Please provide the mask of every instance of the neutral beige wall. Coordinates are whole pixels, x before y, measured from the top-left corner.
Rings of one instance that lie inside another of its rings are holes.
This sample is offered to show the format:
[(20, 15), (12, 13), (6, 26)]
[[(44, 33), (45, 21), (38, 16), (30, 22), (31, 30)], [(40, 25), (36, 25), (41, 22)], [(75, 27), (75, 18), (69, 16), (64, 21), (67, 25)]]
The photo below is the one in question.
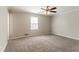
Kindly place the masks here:
[[(51, 23), (51, 17), (50, 16), (46, 16), (40, 15), (29, 13), (23, 13), (15, 12), (11, 12), (10, 15), (10, 38), (12, 39), (18, 37), (24, 36), (24, 34), (35, 35), (48, 34), (50, 34), (51, 30), (51, 25), (50, 27)], [(31, 31), (30, 28), (30, 22), (31, 16), (37, 16), (38, 18), (38, 22), (39, 24), (38, 25), (39, 29), (37, 30), (32, 31), (34, 30)]]
[(64, 14), (64, 13), (60, 15), (56, 15), (52, 17), (52, 33), (54, 34), (63, 36), (75, 39), (78, 39), (79, 41), (79, 10), (75, 10), (70, 12)]
[(7, 44), (8, 36), (8, 11), (6, 7), (0, 7), (0, 52), (4, 51), (5, 48)]

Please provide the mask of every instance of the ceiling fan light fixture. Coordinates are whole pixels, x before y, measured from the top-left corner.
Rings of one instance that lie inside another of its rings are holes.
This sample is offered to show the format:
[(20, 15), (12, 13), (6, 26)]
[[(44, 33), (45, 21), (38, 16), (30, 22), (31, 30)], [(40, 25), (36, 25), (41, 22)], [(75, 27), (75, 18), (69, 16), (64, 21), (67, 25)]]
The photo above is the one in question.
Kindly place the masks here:
[(46, 15), (50, 14), (51, 13), (55, 13), (57, 12), (53, 10), (58, 9), (56, 7), (48, 6), (45, 7), (47, 8), (40, 8), (45, 11)]

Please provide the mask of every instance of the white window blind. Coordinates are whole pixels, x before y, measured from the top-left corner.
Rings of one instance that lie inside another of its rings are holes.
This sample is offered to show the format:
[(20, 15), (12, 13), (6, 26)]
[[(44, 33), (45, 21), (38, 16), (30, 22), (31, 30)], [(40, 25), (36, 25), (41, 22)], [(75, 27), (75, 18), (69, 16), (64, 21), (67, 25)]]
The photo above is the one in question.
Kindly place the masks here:
[(38, 30), (38, 17), (33, 17), (32, 15), (31, 20), (31, 30)]

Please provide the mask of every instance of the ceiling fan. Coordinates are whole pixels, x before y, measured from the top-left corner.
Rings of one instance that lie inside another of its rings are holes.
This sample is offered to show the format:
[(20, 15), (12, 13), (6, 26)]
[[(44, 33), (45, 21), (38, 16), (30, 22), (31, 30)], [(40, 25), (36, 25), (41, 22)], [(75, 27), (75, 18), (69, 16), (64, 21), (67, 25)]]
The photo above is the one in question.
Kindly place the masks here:
[(57, 12), (53, 10), (58, 9), (56, 7), (46, 6), (46, 8), (40, 8), (45, 11), (46, 15), (50, 12), (55, 13)]

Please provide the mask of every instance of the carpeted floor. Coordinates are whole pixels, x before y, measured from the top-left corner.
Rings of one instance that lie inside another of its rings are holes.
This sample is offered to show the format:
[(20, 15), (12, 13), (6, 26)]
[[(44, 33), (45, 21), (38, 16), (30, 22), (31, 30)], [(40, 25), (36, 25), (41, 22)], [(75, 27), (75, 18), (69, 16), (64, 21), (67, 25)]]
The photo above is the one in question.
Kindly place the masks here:
[(5, 52), (78, 52), (79, 50), (79, 40), (76, 40), (63, 37), (55, 35), (45, 35), (43, 36), (39, 36), (33, 37), (23, 38), (11, 40), (9, 40), (8, 44), (5, 50)]

